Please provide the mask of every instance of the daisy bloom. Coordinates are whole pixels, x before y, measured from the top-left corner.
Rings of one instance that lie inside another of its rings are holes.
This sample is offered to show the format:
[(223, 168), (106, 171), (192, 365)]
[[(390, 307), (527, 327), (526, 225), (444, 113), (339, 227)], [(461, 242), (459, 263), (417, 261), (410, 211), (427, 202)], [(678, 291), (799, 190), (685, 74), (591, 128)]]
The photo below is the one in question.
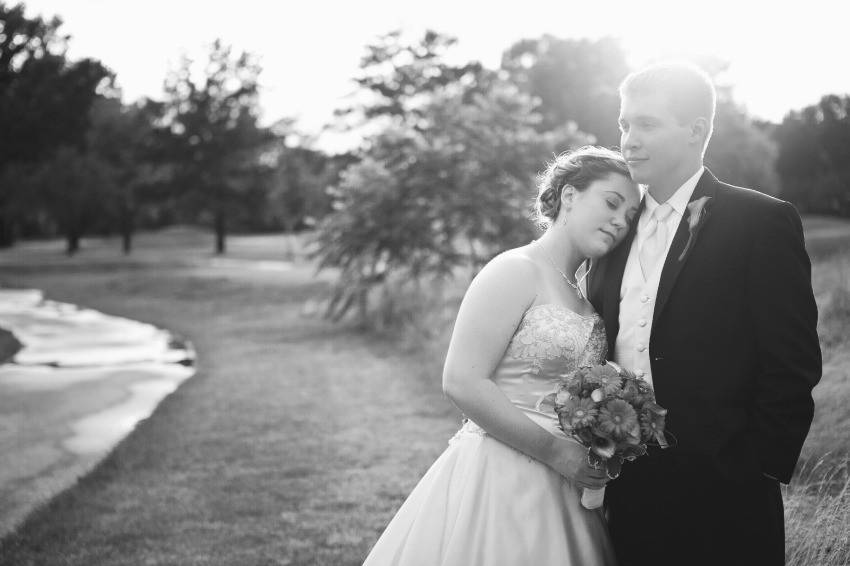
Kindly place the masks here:
[(610, 400), (601, 410), (599, 416), (600, 429), (611, 436), (616, 439), (623, 439), (630, 435), (636, 436), (640, 434), (640, 431), (637, 414), (630, 404), (625, 401), (618, 399)]
[(572, 398), (567, 401), (559, 412), (559, 414), (562, 418), (561, 422), (569, 426), (570, 429), (591, 425), (596, 417), (598, 412), (592, 400), (586, 399)]
[(606, 396), (618, 393), (621, 389), (622, 383), (622, 379), (618, 372), (610, 365), (598, 366), (591, 369), (589, 373), (589, 379), (601, 389)]

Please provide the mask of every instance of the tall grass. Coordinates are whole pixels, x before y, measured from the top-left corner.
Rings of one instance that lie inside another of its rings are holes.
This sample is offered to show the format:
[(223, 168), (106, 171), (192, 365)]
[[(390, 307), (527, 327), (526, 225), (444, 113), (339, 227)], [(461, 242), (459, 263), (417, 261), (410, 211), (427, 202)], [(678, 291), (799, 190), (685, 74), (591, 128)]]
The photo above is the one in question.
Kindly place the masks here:
[(815, 403), (815, 417), (803, 451), (803, 460), (816, 460), (830, 452), (834, 460), (841, 461), (850, 454), (850, 448), (847, 444), (847, 439), (850, 434), (850, 250), (842, 254), (820, 259), (813, 264), (813, 284), (819, 312), (818, 332), (820, 339), (824, 362), (822, 379), (813, 392)]
[(818, 331), (824, 358), (823, 377), (813, 393), (815, 401), (815, 417), (803, 451), (803, 460), (790, 484), (783, 487), (786, 524), (786, 565), (791, 566), (834, 566), (850, 564), (850, 454), (847, 439), (850, 434), (850, 250), (822, 256), (813, 263), (813, 284), (819, 311)]
[(850, 564), (850, 472), (850, 459), (837, 464), (825, 457), (804, 466), (791, 484), (783, 487), (783, 498), (785, 503), (786, 539), (786, 566), (837, 566)]
[(832, 256), (814, 262), (812, 278), (820, 316), (818, 330), (821, 339), (821, 343), (827, 362), (834, 355), (842, 352), (844, 346), (850, 343), (850, 250), (842, 254)]

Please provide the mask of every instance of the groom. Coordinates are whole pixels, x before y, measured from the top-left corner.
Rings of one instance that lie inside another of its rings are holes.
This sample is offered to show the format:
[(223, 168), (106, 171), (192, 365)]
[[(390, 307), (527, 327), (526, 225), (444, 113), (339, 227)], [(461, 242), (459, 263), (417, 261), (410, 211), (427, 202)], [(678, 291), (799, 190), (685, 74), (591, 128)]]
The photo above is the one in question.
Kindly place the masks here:
[(649, 454), (625, 465), (621, 477), (607, 485), (606, 504), (610, 528), (620, 565), (782, 565), (784, 561), (784, 517), (779, 482), (789, 482), (813, 416), (812, 390), (821, 376), (821, 356), (816, 328), (817, 316), (800, 218), (791, 204), (753, 191), (722, 183), (702, 164), (703, 156), (712, 132), (716, 94), (710, 79), (695, 66), (671, 63), (655, 65), (629, 75), (621, 85), (621, 146), (634, 180), (648, 187), (641, 214), (623, 244), (600, 262), (590, 275), (589, 294), (608, 331), (609, 356), (653, 384), (659, 404), (668, 409), (667, 430), (676, 437), (676, 445), (665, 450), (650, 448)]

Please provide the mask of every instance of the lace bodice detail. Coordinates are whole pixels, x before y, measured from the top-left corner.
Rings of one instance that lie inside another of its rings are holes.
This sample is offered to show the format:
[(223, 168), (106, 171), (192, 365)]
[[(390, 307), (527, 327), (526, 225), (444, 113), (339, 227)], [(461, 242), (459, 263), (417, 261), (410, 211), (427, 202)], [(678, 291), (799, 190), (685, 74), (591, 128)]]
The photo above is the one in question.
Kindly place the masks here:
[(506, 357), (531, 360), (535, 366), (542, 367), (542, 361), (562, 358), (568, 366), (570, 360), (574, 360), (576, 367), (595, 364), (606, 355), (606, 337), (604, 332), (594, 332), (600, 319), (597, 315), (582, 315), (556, 304), (544, 304), (535, 306), (528, 310), (512, 339), (506, 351)]
[[(523, 409), (535, 412), (535, 404), (540, 397), (553, 390), (562, 375), (583, 366), (598, 364), (605, 362), (607, 351), (607, 342), (602, 319), (596, 314), (582, 315), (558, 304), (541, 304), (529, 309), (521, 321), (493, 375), (493, 379), (513, 403)], [(540, 409), (551, 414), (551, 406)]]

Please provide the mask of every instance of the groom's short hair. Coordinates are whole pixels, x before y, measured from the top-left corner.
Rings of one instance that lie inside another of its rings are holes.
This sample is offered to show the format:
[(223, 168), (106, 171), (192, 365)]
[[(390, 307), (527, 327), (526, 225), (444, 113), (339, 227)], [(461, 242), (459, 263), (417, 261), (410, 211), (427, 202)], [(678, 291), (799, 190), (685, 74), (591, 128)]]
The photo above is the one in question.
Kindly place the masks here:
[(668, 61), (653, 64), (631, 73), (620, 84), (619, 91), (621, 99), (627, 95), (636, 96), (659, 93), (666, 94), (672, 111), (682, 124), (700, 117), (707, 119), (709, 128), (705, 143), (707, 145), (712, 133), (716, 106), (716, 92), (713, 82), (707, 73), (694, 64), (681, 61)]

